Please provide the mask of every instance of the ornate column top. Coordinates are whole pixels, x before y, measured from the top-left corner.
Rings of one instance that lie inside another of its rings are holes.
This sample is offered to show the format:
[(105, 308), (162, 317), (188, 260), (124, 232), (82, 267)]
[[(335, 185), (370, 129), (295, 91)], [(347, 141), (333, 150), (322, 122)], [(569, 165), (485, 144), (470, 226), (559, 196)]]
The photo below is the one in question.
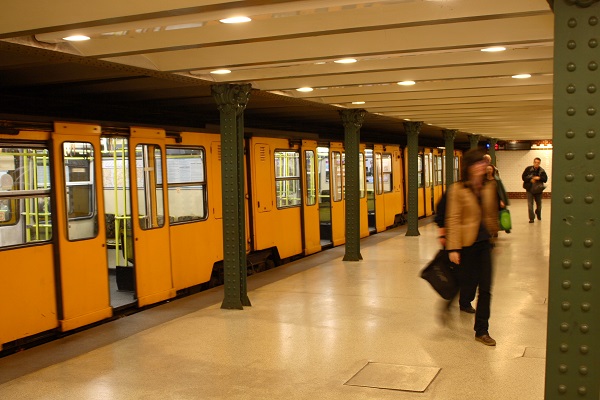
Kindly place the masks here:
[(407, 121), (403, 123), (406, 134), (417, 134), (417, 136), (420, 132), (420, 129), (423, 123), (424, 122), (418, 121)]
[[(567, 4), (571, 5), (575, 5), (583, 8), (591, 6), (592, 4), (597, 2), (600, 1), (600, 0), (564, 0)], [(554, 0), (547, 0), (547, 1), (550, 6), (553, 11), (554, 9)]]
[(220, 111), (224, 110), (230, 107), (236, 108), (236, 113), (239, 114), (244, 110), (248, 102), (251, 89), (251, 84), (216, 84), (211, 86), (211, 92)]
[(447, 140), (454, 140), (458, 131), (457, 129), (443, 129), (442, 131), (444, 139)]
[(367, 112), (366, 110), (362, 109), (349, 109), (345, 110), (340, 110), (339, 113), (341, 117), (344, 127), (348, 127), (348, 125), (358, 128), (360, 128), (364, 122), (364, 118)]

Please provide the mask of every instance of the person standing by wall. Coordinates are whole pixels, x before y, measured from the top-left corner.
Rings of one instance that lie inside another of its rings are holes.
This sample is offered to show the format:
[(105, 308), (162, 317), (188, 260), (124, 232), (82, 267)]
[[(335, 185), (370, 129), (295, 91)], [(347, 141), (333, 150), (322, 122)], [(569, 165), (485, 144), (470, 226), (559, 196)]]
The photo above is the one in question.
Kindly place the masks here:
[[(445, 223), (446, 248), (449, 254), (450, 261), (459, 265), (459, 274), (461, 282), (461, 291), (466, 290), (470, 291), (473, 297), (479, 286), (474, 327), (476, 340), (488, 346), (496, 346), (496, 341), (488, 334), (490, 311), (492, 279), (491, 241), (498, 231), (498, 198), (495, 180), (484, 180), (487, 164), (483, 152), (477, 149), (473, 149), (466, 152), (463, 157), (463, 181), (454, 184), (448, 189)], [(465, 292), (465, 297), (470, 298), (469, 294)]]
[[(538, 220), (541, 220), (542, 202), (542, 194), (545, 187), (544, 185), (548, 179), (547, 174), (541, 166), (541, 158), (535, 157), (532, 166), (528, 166), (524, 171), (522, 175), (523, 187), (527, 192), (527, 199), (529, 219), (529, 223), (533, 223), (536, 216)], [(533, 205), (534, 200), (535, 200), (536, 207), (534, 212)]]

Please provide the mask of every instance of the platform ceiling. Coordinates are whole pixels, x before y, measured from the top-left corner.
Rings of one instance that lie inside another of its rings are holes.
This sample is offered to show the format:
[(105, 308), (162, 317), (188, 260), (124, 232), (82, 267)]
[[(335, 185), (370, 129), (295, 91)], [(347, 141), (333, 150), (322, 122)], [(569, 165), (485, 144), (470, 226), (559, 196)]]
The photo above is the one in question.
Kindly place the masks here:
[[(111, 121), (130, 124), (199, 128), (218, 123), (219, 115), (209, 88), (214, 83), (251, 83), (253, 91), (244, 117), (247, 128), (331, 132), (332, 137), (344, 133), (338, 110), (358, 107), (368, 111), (360, 137), (404, 143), (404, 120), (423, 121), (422, 142), (442, 137), (442, 129), (458, 129), (457, 142), (468, 142), (468, 134), (503, 140), (543, 140), (552, 138), (553, 15), (547, 0), (399, 0), (362, 2), (339, 0), (288, 1), (282, 0), (229, 1), (205, 0), (136, 1), (108, 0), (87, 2), (32, 0), (3, 2), (0, 25), (0, 118), (26, 114), (54, 118)], [(250, 22), (226, 25), (218, 20), (242, 15), (252, 18)], [(69, 42), (62, 38), (79, 33), (92, 39), (80, 42)], [(507, 51), (491, 53), (480, 50), (490, 46), (504, 46)], [(227, 68), (232, 73), (218, 76), (210, 71)], [(346, 57), (358, 61), (347, 65), (334, 62)], [(513, 74), (531, 74), (529, 79), (514, 79)], [(413, 86), (400, 86), (396, 82), (415, 81)], [(312, 87), (312, 92), (298, 92), (299, 87)]]

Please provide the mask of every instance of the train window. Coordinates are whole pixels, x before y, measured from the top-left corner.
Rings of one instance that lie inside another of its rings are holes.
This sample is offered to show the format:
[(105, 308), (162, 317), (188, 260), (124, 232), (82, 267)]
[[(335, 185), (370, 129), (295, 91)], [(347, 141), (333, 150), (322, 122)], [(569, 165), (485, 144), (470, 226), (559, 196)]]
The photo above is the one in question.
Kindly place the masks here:
[(365, 157), (363, 153), (359, 153), (359, 184), (360, 198), (364, 198), (366, 196), (365, 177)]
[(376, 185), (376, 194), (379, 195), (383, 194), (383, 183), (382, 162), (382, 157), (381, 153), (376, 153), (375, 156), (375, 163)]
[(434, 155), (435, 163), (434, 161), (435, 175), (435, 180), (434, 184), (437, 185), (441, 185), (443, 181), (443, 170), (442, 157), (438, 155), (436, 155), (435, 157)]
[(274, 151), (275, 169), (276, 201), (276, 207), (281, 208), (299, 206), (301, 205), (300, 163), (300, 154), (296, 151), (286, 150)]
[(424, 155), (424, 167), (425, 187), (427, 188), (431, 187), (431, 155), (432, 154), (428, 153)]
[(383, 193), (392, 192), (393, 188), (392, 175), (392, 154), (384, 153), (382, 156), (382, 171)]
[(454, 157), (454, 182), (458, 182), (460, 179), (460, 172), (459, 157), (455, 156)]
[(332, 182), (333, 194), (332, 201), (342, 201), (343, 185), (342, 154), (338, 151), (332, 151), (332, 158), (333, 161), (332, 166)]
[(140, 226), (143, 230), (163, 227), (165, 223), (164, 219), (164, 194), (162, 182), (162, 156), (160, 146), (153, 144), (140, 144), (136, 146), (136, 171), (138, 191), (138, 219)]
[(14, 246), (52, 240), (51, 206), (50, 199), (50, 166), (48, 149), (41, 146), (23, 148), (0, 145), (0, 247)]
[(305, 168), (306, 190), (306, 199), (305, 203), (307, 206), (316, 205), (316, 178), (315, 157), (315, 153), (311, 150), (307, 150), (305, 153)]
[(418, 181), (418, 188), (422, 188), (424, 183), (423, 180), (423, 156), (424, 155), (420, 154), (418, 156), (418, 175), (417, 173)]
[(95, 196), (94, 167), (94, 151), (93, 147), (90, 143), (80, 142), (63, 142), (63, 158), (65, 185), (65, 192), (67, 212), (68, 240), (77, 240), (95, 237), (98, 229), (96, 220), (97, 214)]
[(169, 210), (169, 217), (176, 223), (203, 220), (207, 218), (207, 200), (206, 181), (205, 150), (201, 148), (177, 147), (167, 147), (166, 152), (167, 161), (166, 165), (167, 171)]

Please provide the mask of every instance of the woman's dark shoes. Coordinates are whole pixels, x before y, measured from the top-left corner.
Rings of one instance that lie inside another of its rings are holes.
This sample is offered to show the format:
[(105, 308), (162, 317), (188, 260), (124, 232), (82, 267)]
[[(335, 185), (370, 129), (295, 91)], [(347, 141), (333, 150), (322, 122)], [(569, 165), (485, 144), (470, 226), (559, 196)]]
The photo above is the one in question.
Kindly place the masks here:
[(460, 310), (467, 313), (474, 314), (476, 312), (475, 308), (474, 308), (470, 305), (468, 306), (460, 306)]

